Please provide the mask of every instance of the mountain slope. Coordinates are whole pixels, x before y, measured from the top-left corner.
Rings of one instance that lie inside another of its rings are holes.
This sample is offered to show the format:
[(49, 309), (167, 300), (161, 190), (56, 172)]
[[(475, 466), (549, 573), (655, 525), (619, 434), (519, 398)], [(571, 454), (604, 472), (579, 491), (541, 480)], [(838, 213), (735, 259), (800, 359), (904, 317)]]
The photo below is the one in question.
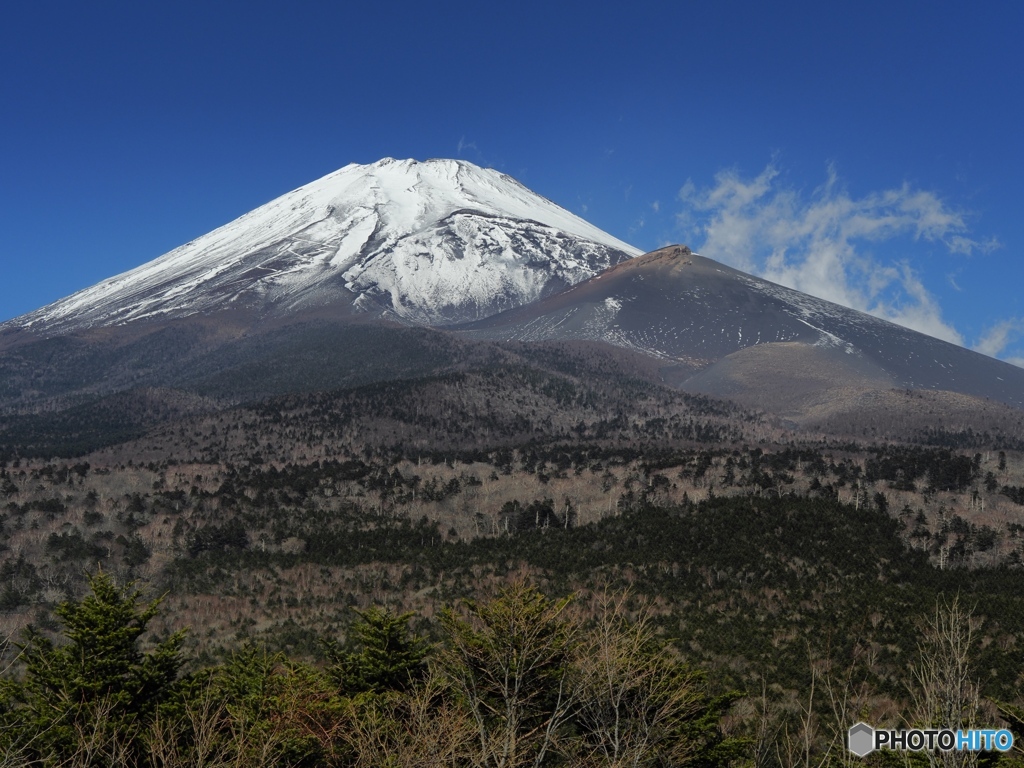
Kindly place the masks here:
[[(906, 409), (900, 398), (863, 395), (904, 389), (950, 392), (1024, 408), (1024, 370), (863, 314), (750, 276), (675, 246), (644, 255), (497, 172), (454, 160), (384, 160), (365, 166), (353, 164), (298, 189), (158, 259), (0, 326), (0, 412), (27, 414), (77, 407), (95, 409), (93, 399), (132, 389), (179, 389), (224, 403), (251, 402), (270, 396), (452, 371), (449, 344), (422, 346), (418, 326), (451, 327), (466, 341), (609, 343), (655, 360), (662, 380), (691, 391), (729, 398), (803, 424), (883, 424)], [(929, 400), (939, 412), (967, 413), (978, 404), (962, 398)]]
[(0, 326), (0, 332), (21, 329), (47, 335), (143, 320), (174, 318), (231, 309), (270, 318), (318, 308), (389, 316), (414, 323), (435, 325), (477, 319), (536, 299), (581, 280), (640, 252), (534, 193), (507, 175), (457, 160), (385, 160), (369, 165), (352, 164), (291, 192), (155, 260)]
[(663, 362), (663, 374), (688, 390), (729, 397), (781, 412), (801, 413), (812, 400), (836, 396), (842, 392), (896, 388), (942, 390), (996, 400), (1017, 408), (1024, 408), (1024, 370), (874, 317), (750, 276), (675, 245), (620, 264), (555, 296), (464, 326), (463, 332), (474, 338), (526, 341), (582, 339), (599, 340), (651, 354)]

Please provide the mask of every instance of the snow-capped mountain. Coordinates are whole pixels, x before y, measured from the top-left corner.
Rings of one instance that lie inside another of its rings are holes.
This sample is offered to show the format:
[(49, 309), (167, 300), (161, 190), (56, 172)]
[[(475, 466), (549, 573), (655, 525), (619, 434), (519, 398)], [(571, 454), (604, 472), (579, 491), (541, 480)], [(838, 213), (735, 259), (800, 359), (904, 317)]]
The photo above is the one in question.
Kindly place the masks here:
[[(384, 160), (368, 165), (350, 165), (283, 196), (151, 262), (0, 326), (0, 406), (33, 408), (50, 398), (87, 397), (138, 387), (175, 387), (228, 397), (252, 398), (314, 387), (329, 388), (447, 369), (445, 345), (414, 326), (445, 326), (445, 339), (528, 342), (609, 343), (654, 359), (661, 379), (692, 391), (730, 398), (797, 420), (874, 393), (894, 390), (937, 390), (993, 400), (1024, 409), (1024, 370), (880, 320), (764, 281), (674, 246), (644, 255), (500, 173), (457, 160)], [(397, 320), (408, 327), (394, 337), (394, 323), (351, 323), (352, 318)], [(384, 361), (384, 346), (404, 345), (403, 354)]]
[(352, 164), (282, 196), (221, 227), (154, 260), (0, 326), (4, 330), (19, 328), (47, 335), (146, 319), (179, 318), (231, 308), (254, 312), (259, 316), (275, 316), (327, 306), (381, 314), (413, 323), (439, 325), (477, 319), (527, 303), (585, 279), (640, 252), (535, 193), (507, 175), (460, 160), (384, 160), (368, 165)]

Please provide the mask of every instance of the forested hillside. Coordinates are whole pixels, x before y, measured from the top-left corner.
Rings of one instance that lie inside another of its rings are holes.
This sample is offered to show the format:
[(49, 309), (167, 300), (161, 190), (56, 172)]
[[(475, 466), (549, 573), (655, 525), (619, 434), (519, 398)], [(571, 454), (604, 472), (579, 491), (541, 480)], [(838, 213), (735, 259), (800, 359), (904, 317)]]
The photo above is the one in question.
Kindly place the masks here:
[[(149, 389), (87, 398), (72, 408), (35, 407), (6, 415), (0, 428), (0, 630), (6, 638), (3, 711), (10, 764), (267, 765), (603, 765), (808, 766), (847, 761), (840, 737), (854, 718), (893, 726), (927, 721), (923, 676), (954, 625), (979, 708), (962, 711), (980, 725), (1011, 722), (1024, 702), (1020, 641), (1024, 634), (1024, 458), (1018, 424), (997, 405), (971, 421), (969, 403), (929, 416), (939, 399), (894, 391), (891, 401), (920, 400), (902, 424), (881, 424), (875, 411), (833, 432), (794, 429), (772, 416), (668, 388), (627, 353), (584, 347), (475, 346), (453, 365), (435, 367), (429, 350), (399, 378), (355, 381), (348, 387), (249, 398), (215, 383), (205, 390)], [(466, 687), (481, 647), (509, 649), (502, 610), (561, 639), (557, 659), (528, 679), (539, 697), (516, 725), (479, 716)], [(599, 643), (619, 671), (646, 691), (636, 728), (653, 728), (649, 751), (608, 756), (592, 689)], [(81, 688), (94, 671), (75, 666), (106, 609), (134, 628), (118, 635), (119, 671)], [(408, 683), (382, 682), (392, 662), (373, 656), (374, 632), (398, 633), (417, 670)], [(521, 761), (500, 763), (488, 749), (523, 734)], [(563, 712), (553, 700), (552, 680), (575, 686)], [(251, 393), (277, 384), (253, 368)], [(665, 725), (643, 724), (665, 706)]]

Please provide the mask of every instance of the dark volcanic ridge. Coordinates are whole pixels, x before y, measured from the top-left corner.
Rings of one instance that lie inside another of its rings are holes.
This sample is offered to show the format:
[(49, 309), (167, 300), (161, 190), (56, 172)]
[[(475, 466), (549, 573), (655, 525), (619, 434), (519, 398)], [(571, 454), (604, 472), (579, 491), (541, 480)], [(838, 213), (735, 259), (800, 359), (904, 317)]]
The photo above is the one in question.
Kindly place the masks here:
[(1020, 368), (868, 315), (756, 278), (691, 252), (684, 246), (671, 246), (620, 264), (559, 294), (461, 327), (461, 332), (470, 338), (527, 341), (556, 340), (598, 340), (643, 352), (662, 361), (663, 376), (685, 389), (730, 398), (790, 415), (802, 414), (811, 399), (857, 391), (895, 389), (948, 391), (996, 401), (1018, 408), (1024, 407), (1024, 371)]

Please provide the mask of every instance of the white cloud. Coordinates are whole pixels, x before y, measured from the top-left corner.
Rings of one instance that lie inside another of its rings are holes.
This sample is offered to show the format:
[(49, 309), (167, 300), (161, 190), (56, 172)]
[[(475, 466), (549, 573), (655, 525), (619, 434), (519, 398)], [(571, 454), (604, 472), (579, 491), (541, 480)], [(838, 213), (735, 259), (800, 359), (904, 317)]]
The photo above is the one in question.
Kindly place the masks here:
[(946, 242), (952, 252), (967, 255), (973, 255), (976, 251), (985, 254), (1003, 248), (1002, 244), (997, 238), (991, 237), (981, 241), (977, 241), (961, 236), (953, 236)]
[[(974, 350), (986, 355), (997, 357), (1006, 352), (1009, 346), (1024, 335), (1024, 320), (1017, 318), (1010, 318), (995, 324), (987, 330), (973, 347)], [(1024, 362), (1022, 358), (1007, 357), (1007, 361), (1019, 365)]]
[(754, 179), (744, 179), (732, 170), (718, 174), (712, 187), (700, 190), (689, 180), (679, 192), (685, 207), (676, 222), (704, 240), (697, 245), (703, 254), (783, 285), (890, 320), (911, 328), (962, 345), (962, 335), (943, 319), (940, 305), (907, 262), (882, 263), (873, 256), (870, 248), (900, 238), (941, 244), (954, 253), (970, 254), (999, 246), (997, 241), (978, 242), (970, 238), (964, 214), (950, 207), (934, 194), (905, 185), (855, 199), (843, 186), (834, 168), (829, 168), (824, 183), (807, 196), (781, 185), (779, 170), (772, 163)]

